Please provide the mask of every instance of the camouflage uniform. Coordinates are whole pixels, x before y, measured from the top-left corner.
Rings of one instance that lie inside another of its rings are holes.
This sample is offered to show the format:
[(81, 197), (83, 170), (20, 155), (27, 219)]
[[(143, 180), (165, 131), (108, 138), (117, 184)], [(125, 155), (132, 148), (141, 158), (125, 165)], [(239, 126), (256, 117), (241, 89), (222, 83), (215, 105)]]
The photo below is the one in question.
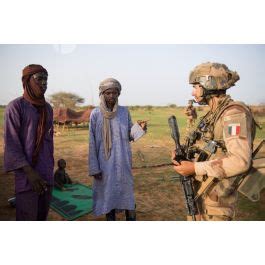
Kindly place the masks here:
[(192, 101), (189, 101), (188, 105), (185, 109), (185, 114), (187, 117), (187, 126), (186, 128), (188, 132), (193, 128), (195, 124), (195, 120), (197, 119), (197, 113), (195, 108), (192, 104)]
[[(233, 185), (237, 176), (247, 171), (251, 166), (252, 158), (253, 142), (255, 134), (255, 127), (253, 117), (251, 112), (245, 104), (241, 102), (234, 102), (229, 96), (224, 93), (218, 94), (220, 90), (223, 91), (232, 86), (239, 78), (236, 72), (232, 72), (224, 64), (210, 63), (206, 63), (196, 67), (190, 75), (190, 84), (200, 83), (205, 90), (212, 91), (208, 94), (206, 93), (205, 97), (214, 95), (215, 91), (218, 98), (218, 106), (213, 112), (209, 111), (201, 120), (196, 130), (200, 136), (196, 143), (205, 146), (209, 141), (213, 140), (218, 143), (218, 147), (215, 153), (213, 153), (207, 161), (199, 162), (195, 162), (195, 184), (198, 198), (197, 202), (200, 214), (196, 219), (207, 220), (232, 220), (235, 216), (235, 210), (237, 198), (237, 191)], [(203, 190), (207, 185), (207, 179), (211, 184), (210, 188)]]

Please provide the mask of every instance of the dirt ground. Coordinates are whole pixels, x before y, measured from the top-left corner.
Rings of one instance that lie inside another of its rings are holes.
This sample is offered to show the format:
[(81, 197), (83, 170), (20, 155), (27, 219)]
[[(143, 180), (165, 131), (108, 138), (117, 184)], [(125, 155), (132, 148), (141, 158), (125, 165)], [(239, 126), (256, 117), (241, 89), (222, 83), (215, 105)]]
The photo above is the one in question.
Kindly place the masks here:
[[(133, 169), (134, 176), (137, 220), (177, 221), (186, 220), (186, 215), (183, 193), (179, 181), (174, 178), (176, 175), (171, 165), (166, 167), (143, 169)], [(133, 158), (133, 166), (137, 167), (141, 166), (161, 164), (170, 162), (170, 153), (174, 148), (174, 144), (170, 136), (166, 118), (175, 110), (167, 109), (163, 110), (155, 110), (151, 113), (141, 110), (132, 113), (134, 121), (141, 117), (150, 119), (148, 134), (137, 142), (132, 144)], [(64, 158), (67, 162), (67, 171), (73, 180), (90, 186), (93, 180), (87, 174), (88, 170), (87, 166), (88, 146), (88, 128), (65, 130), (60, 136), (55, 137), (55, 162), (60, 158)], [(0, 125), (0, 216), (0, 220), (15, 220), (15, 209), (10, 206), (7, 201), (10, 197), (14, 196), (14, 177), (12, 173), (7, 174), (3, 173), (3, 129)], [(239, 194), (238, 208), (236, 220), (265, 220), (265, 192), (262, 192), (260, 201), (255, 203), (251, 202)], [(47, 220), (54, 221), (64, 220), (65, 219), (51, 209)], [(105, 220), (103, 216), (96, 218), (91, 214), (81, 216), (78, 220), (82, 221), (91, 220)], [(264, 129), (260, 132), (257, 144), (264, 136)], [(124, 213), (118, 213), (118, 220), (124, 220)], [(185, 122), (184, 117), (180, 122), (183, 128)], [(151, 118), (145, 117), (149, 115)]]
[[(143, 172), (137, 169), (132, 172), (135, 178), (135, 195), (137, 206), (137, 220), (185, 220), (185, 207), (181, 188), (179, 182), (170, 177), (175, 173), (168, 167), (163, 167), (151, 172)], [(0, 181), (0, 186), (5, 187), (0, 194), (0, 220), (15, 220), (15, 209), (10, 206), (7, 201), (10, 197), (14, 196), (14, 177), (12, 173), (7, 174), (1, 174)], [(87, 171), (86, 160), (84, 157), (84, 161), (80, 161), (80, 160), (70, 164), (68, 171), (70, 176), (75, 180), (87, 185), (91, 185), (91, 178), (85, 175)], [(48, 220), (63, 220), (65, 219), (51, 209), (49, 210)], [(96, 218), (92, 214), (88, 214), (79, 218), (78, 220), (105, 220), (103, 216)], [(124, 220), (124, 214), (120, 212), (117, 216), (117, 220)], [(0, 169), (2, 173), (2, 168), (0, 168)]]
[[(179, 181), (174, 178), (175, 174), (171, 166), (148, 169), (134, 169), (133, 173), (135, 180), (135, 191), (137, 219), (142, 221), (147, 220), (166, 221), (180, 221), (185, 220), (186, 209), (185, 209), (183, 193)], [(68, 161), (67, 168), (69, 175), (75, 180), (86, 185), (91, 185), (92, 181), (91, 177), (87, 176), (87, 144), (75, 149), (76, 158), (73, 153), (68, 155), (64, 154), (63, 157)], [(0, 196), (0, 220), (15, 220), (15, 209), (8, 204), (7, 200), (14, 195), (14, 177), (12, 173), (7, 174), (3, 174), (2, 162), (0, 166), (1, 177), (0, 175), (0, 185), (1, 189)], [(242, 196), (239, 196), (239, 206), (236, 220), (265, 220), (265, 192), (262, 192), (260, 201), (256, 203), (252, 203)], [(50, 208), (48, 220), (53, 221), (58, 221), (65, 219)], [(105, 220), (103, 216), (95, 218), (92, 214), (88, 214), (79, 218), (80, 221), (92, 220), (96, 221)], [(118, 213), (117, 220), (124, 220), (124, 213)], [(61, 156), (56, 152), (55, 156), (56, 160)], [(58, 145), (57, 139), (55, 139), (56, 144)], [(136, 156), (137, 151), (133, 152)], [(2, 153), (0, 159), (2, 160)]]

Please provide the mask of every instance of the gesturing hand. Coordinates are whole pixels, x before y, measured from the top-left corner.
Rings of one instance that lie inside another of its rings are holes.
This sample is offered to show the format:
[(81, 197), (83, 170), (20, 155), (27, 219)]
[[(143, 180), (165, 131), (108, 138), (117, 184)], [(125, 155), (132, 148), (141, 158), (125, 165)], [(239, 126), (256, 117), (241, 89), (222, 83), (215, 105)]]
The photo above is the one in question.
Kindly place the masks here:
[(137, 122), (146, 133), (147, 130), (147, 121), (142, 120), (138, 120)]
[(93, 176), (95, 179), (100, 180), (102, 179), (102, 173), (101, 172), (94, 175)]

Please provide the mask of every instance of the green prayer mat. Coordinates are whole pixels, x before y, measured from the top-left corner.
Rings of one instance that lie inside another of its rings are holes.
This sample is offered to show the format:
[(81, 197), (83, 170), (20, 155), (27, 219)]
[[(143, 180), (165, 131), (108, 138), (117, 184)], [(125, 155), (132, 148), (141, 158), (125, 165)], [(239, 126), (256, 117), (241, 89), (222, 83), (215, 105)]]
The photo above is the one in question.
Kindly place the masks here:
[(86, 214), (92, 212), (92, 192), (91, 188), (82, 184), (67, 184), (63, 186), (68, 190), (62, 191), (56, 188), (53, 189), (51, 202), (50, 207), (55, 211), (68, 220), (74, 220), (81, 216)]

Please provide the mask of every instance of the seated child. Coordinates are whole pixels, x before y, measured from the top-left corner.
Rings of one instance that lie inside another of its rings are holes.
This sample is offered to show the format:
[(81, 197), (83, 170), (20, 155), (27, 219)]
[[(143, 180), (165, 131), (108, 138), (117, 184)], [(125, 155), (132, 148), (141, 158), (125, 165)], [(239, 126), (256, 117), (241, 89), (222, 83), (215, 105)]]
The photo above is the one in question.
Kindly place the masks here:
[(54, 186), (59, 189), (64, 190), (66, 190), (66, 187), (65, 189), (64, 184), (73, 184), (73, 182), (69, 176), (66, 172), (65, 169), (66, 165), (66, 161), (63, 159), (59, 159), (57, 163), (58, 163), (58, 169), (56, 171), (54, 175)]

